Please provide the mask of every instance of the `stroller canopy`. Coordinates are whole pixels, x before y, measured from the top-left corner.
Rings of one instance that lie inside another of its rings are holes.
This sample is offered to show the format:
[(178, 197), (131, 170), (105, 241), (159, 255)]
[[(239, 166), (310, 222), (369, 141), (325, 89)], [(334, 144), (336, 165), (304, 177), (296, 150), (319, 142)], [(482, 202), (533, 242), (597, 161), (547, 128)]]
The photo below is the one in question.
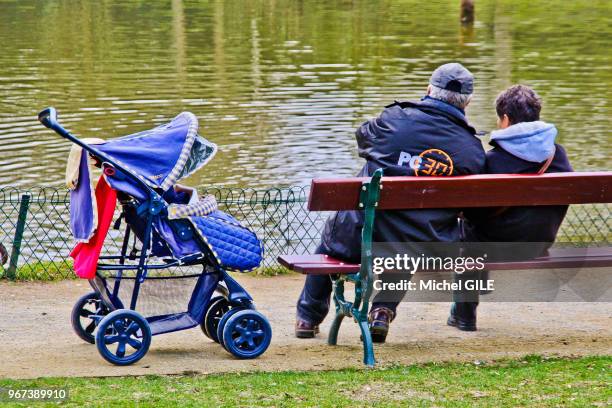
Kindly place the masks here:
[(205, 165), (215, 154), (218, 148), (215, 144), (198, 135), (198, 120), (191, 112), (183, 112), (174, 118), (170, 123), (145, 131), (112, 140), (95, 147), (105, 153), (132, 173), (144, 180), (146, 184), (153, 188), (160, 188), (165, 191), (174, 185), (177, 181), (190, 175)]

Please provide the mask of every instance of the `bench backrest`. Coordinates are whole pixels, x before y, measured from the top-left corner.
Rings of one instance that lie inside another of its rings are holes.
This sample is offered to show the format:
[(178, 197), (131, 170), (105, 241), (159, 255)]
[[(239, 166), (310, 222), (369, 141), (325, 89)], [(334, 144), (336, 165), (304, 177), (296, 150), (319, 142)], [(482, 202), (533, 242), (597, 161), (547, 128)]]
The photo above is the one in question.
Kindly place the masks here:
[[(463, 208), (472, 207), (555, 205), (599, 203), (612, 203), (612, 172), (574, 172), (572, 173), (550, 173), (542, 175), (519, 175), (515, 174), (463, 176), (453, 177), (383, 177), (381, 183), (382, 187), (377, 209)], [(327, 179), (313, 179), (309, 196), (308, 209), (312, 211), (327, 211), (359, 209), (359, 197), (363, 184), (370, 178), (331, 178)]]

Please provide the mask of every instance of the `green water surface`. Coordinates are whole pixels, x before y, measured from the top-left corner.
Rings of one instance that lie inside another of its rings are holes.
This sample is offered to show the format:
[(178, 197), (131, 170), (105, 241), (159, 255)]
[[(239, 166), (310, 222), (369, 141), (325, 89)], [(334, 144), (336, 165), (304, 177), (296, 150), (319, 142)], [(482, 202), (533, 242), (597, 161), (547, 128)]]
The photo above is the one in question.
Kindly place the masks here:
[(461, 27), (458, 0), (406, 1), (238, 1), (0, 0), (0, 185), (60, 184), (63, 179), (65, 160), (70, 145), (38, 124), (34, 117), (40, 109), (50, 105), (57, 107), (65, 126), (81, 136), (110, 138), (146, 129), (167, 121), (185, 109), (198, 115), (201, 134), (220, 145), (218, 157), (187, 182), (199, 185), (275, 186), (307, 183), (313, 176), (352, 175), (361, 167), (353, 136), (354, 128), (395, 99), (419, 98), (424, 92), (430, 72), (439, 64), (459, 60), (476, 75), (475, 95), (467, 116), (480, 131), (495, 128), (494, 98), (507, 85), (520, 82), (533, 86), (544, 99), (543, 119), (555, 123), (559, 130), (558, 140), (566, 146), (576, 170), (610, 169), (612, 72), (610, 68), (612, 41), (612, 1), (476, 0), (476, 20), (473, 26)]

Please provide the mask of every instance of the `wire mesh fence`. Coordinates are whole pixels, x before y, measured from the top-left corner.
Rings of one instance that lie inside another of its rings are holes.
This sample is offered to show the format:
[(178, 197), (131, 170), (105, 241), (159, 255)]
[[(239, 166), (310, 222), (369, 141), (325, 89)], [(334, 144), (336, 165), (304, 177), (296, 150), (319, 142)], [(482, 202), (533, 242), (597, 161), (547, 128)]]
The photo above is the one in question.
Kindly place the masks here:
[[(69, 255), (73, 245), (69, 224), (69, 196), (66, 190), (52, 187), (23, 190), (7, 187), (0, 189), (0, 242), (8, 254), (6, 263), (0, 267), (0, 278), (49, 280), (74, 277)], [(280, 266), (276, 260), (279, 254), (300, 254), (311, 253), (317, 246), (324, 221), (329, 214), (324, 212), (309, 212), (306, 207), (309, 187), (297, 187), (261, 189), (249, 189), (214, 187), (201, 190), (203, 194), (214, 194), (222, 211), (228, 212), (254, 231), (263, 242), (265, 250), (265, 258), (262, 266), (272, 273), (280, 271)], [(611, 204), (572, 205), (557, 237), (557, 244), (575, 246), (608, 246), (612, 240)], [(111, 229), (102, 254), (115, 255), (119, 252), (122, 233)]]
[[(53, 280), (73, 277), (72, 266), (69, 255), (74, 245), (70, 230), (69, 195), (65, 189), (51, 187), (22, 190), (10, 188), (0, 188), (0, 242), (9, 254), (7, 262), (0, 269), (0, 278)], [(279, 254), (312, 252), (318, 243), (319, 232), (328, 214), (306, 211), (308, 187), (273, 188), (264, 190), (214, 187), (199, 191), (204, 194), (211, 194), (216, 197), (220, 209), (231, 214), (256, 233), (263, 243), (266, 252), (262, 267), (273, 273), (281, 271), (276, 259)], [(123, 232), (110, 229), (101, 255), (115, 255), (119, 253)], [(120, 208), (116, 214), (118, 218)]]

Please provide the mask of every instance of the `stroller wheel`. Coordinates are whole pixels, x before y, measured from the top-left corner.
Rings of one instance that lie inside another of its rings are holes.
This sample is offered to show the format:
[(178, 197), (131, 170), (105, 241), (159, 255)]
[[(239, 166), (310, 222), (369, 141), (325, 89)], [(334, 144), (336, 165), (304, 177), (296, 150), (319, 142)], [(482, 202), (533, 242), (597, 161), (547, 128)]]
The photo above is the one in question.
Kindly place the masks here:
[(216, 342), (220, 342), (217, 336), (217, 328), (222, 317), (226, 313), (230, 310), (230, 303), (222, 296), (217, 296), (212, 298), (206, 311), (204, 319), (200, 325), (202, 330), (206, 336)]
[(96, 345), (102, 357), (111, 363), (117, 365), (130, 365), (140, 360), (147, 352), (150, 346), (152, 335), (150, 327), (146, 319), (133, 310), (121, 309), (112, 312), (102, 319), (98, 326), (98, 330), (96, 334)]
[(234, 307), (223, 315), (218, 324), (216, 333), (217, 335), (218, 341), (224, 348), (226, 347), (223, 339), (224, 333), (224, 328), (226, 323), (231, 316), (241, 311), (247, 310), (249, 310), (242, 307)]
[(71, 318), (72, 327), (79, 338), (91, 344), (95, 344), (95, 339), (94, 332), (97, 324), (101, 319), (104, 316), (108, 314), (108, 310), (100, 300), (99, 295), (95, 292), (91, 292), (79, 298), (72, 309)]
[(272, 335), (271, 327), (267, 319), (260, 313), (254, 310), (242, 310), (231, 315), (225, 323), (223, 330), (223, 339), (226, 350), (238, 358), (243, 359), (251, 359), (259, 356), (266, 351), (270, 344)]

